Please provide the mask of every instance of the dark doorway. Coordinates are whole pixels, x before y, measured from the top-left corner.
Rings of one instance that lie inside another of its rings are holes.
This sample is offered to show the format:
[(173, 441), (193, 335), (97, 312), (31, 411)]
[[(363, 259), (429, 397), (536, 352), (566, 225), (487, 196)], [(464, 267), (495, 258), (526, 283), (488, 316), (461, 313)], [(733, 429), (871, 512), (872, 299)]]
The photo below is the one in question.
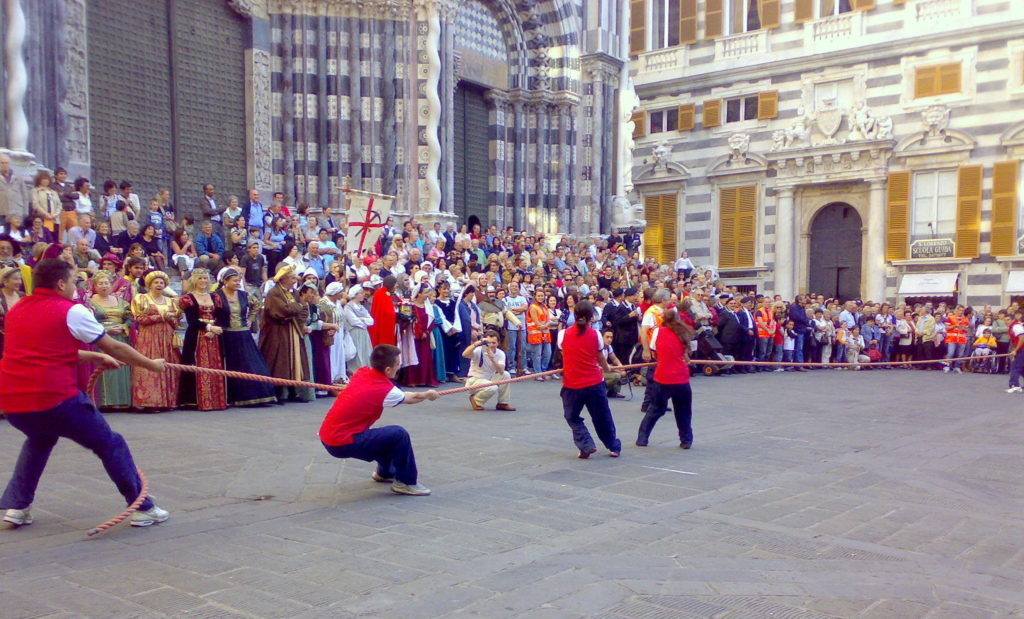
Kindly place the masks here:
[(824, 207), (815, 217), (810, 228), (809, 277), (809, 292), (843, 300), (859, 298), (861, 285), (862, 223), (857, 210), (845, 203), (834, 203)]
[(461, 222), (466, 222), (470, 216), (476, 215), (481, 222), (481, 229), (485, 230), (490, 223), (489, 210), (490, 197), (489, 184), (491, 166), (489, 148), (489, 115), (484, 95), (485, 89), (463, 81), (456, 90), (454, 97), (454, 211)]

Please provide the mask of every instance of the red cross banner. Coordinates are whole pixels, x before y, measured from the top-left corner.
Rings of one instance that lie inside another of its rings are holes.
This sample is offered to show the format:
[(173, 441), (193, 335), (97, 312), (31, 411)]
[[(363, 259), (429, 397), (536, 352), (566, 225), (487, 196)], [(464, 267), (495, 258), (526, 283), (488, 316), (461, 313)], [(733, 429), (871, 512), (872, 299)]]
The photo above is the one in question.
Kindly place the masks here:
[(350, 203), (348, 215), (347, 252), (357, 251), (359, 255), (372, 251), (373, 247), (380, 235), (390, 212), (392, 199), (362, 194), (350, 194)]

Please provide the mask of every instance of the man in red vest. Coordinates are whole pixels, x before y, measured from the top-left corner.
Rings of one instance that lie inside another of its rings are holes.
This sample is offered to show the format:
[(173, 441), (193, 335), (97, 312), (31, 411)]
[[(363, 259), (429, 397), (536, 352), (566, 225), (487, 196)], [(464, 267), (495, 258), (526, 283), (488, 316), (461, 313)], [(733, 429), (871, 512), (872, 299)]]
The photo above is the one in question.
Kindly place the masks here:
[(383, 278), (382, 287), (375, 292), (372, 298), (370, 313), (375, 322), (367, 329), (373, 346), (381, 344), (397, 345), (397, 311), (395, 305), (394, 289), (397, 282), (396, 276), (389, 275)]
[[(97, 454), (111, 478), (129, 505), (140, 495), (142, 484), (127, 444), (120, 434), (113, 432), (97, 408), (77, 386), (78, 362), (93, 363), (111, 369), (128, 364), (156, 372), (166, 371), (164, 360), (152, 360), (107, 335), (90, 310), (72, 301), (76, 290), (74, 266), (58, 259), (43, 259), (34, 268), (34, 293), (17, 304), (6, 316), (4, 354), (0, 364), (0, 405), (11, 425), (26, 435), (13, 475), (0, 500), (0, 509), (7, 509), (3, 521), (15, 526), (32, 524), (30, 506), (51, 451), (60, 438), (68, 438)], [(148, 496), (132, 516), (130, 525), (147, 526), (168, 520), (168, 512), (156, 506)], [(92, 344), (108, 354), (79, 350), (80, 343)]]
[(382, 416), (384, 406), (393, 407), (403, 403), (412, 404), (439, 398), (435, 390), (420, 392), (403, 392), (392, 383), (400, 368), (400, 350), (393, 345), (379, 344), (371, 352), (369, 367), (362, 367), (355, 372), (326, 415), (319, 432), (319, 438), (329, 454), (338, 458), (354, 458), (369, 462), (377, 461), (377, 469), (371, 476), (374, 481), (381, 483), (392, 483), (391, 490), (398, 494), (422, 496), (432, 493), (429, 489), (418, 483), (418, 474), (410, 436), (403, 427), (394, 425), (375, 428), (370, 427)]

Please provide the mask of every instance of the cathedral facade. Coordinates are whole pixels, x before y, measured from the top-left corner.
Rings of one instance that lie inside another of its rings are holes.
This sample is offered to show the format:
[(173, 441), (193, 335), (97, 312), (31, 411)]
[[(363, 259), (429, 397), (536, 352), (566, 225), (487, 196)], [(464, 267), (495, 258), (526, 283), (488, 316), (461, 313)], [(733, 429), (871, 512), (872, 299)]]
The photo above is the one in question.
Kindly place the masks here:
[(283, 191), (288, 202), (320, 207), (338, 203), (339, 185), (395, 195), (394, 213), (427, 221), (466, 222), (469, 218), (519, 229), (584, 233), (608, 230), (613, 197), (628, 191), (628, 172), (617, 164), (629, 144), (625, 132), (633, 105), (626, 66), (628, 9), (622, 3), (549, 0), (11, 0), (3, 11), (5, 85), (14, 92), (5, 99), (0, 142), (26, 166), (63, 167), (101, 183), (105, 179), (130, 179), (141, 196), (169, 187), (176, 203), (188, 208), (197, 203), (204, 183), (214, 183), (220, 195)]

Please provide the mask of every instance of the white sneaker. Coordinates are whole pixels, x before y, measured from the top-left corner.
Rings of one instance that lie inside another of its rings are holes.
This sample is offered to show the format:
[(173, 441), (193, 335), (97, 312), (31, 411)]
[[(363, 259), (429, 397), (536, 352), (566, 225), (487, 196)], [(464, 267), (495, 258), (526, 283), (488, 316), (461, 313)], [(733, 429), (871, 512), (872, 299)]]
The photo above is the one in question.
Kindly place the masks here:
[(130, 522), (131, 526), (138, 527), (145, 527), (164, 522), (169, 519), (169, 512), (155, 505), (149, 511), (137, 511), (132, 514)]
[(943, 369), (944, 374), (945, 373), (949, 373), (950, 372), (950, 368), (949, 366), (945, 366)]
[(1019, 393), (1024, 392), (1024, 389), (1018, 386), (1014, 386), (1005, 390), (1007, 394), (1008, 393)]
[(374, 471), (371, 475), (372, 480), (379, 483), (391, 483), (395, 481), (395, 479), (382, 476), (378, 472)]
[(775, 373), (785, 372), (785, 369), (780, 367), (781, 368), (776, 368), (776, 369), (772, 371)]
[(961, 374), (963, 373), (961, 368), (957, 367), (959, 368), (954, 368), (953, 371), (954, 373)]
[(419, 496), (426, 496), (431, 494), (431, 490), (421, 484), (409, 485), (399, 481), (395, 481), (391, 487), (392, 493)]
[(24, 509), (7, 509), (3, 521), (15, 526), (15, 527), (33, 524), (33, 521), (30, 510), (32, 506), (29, 506)]

